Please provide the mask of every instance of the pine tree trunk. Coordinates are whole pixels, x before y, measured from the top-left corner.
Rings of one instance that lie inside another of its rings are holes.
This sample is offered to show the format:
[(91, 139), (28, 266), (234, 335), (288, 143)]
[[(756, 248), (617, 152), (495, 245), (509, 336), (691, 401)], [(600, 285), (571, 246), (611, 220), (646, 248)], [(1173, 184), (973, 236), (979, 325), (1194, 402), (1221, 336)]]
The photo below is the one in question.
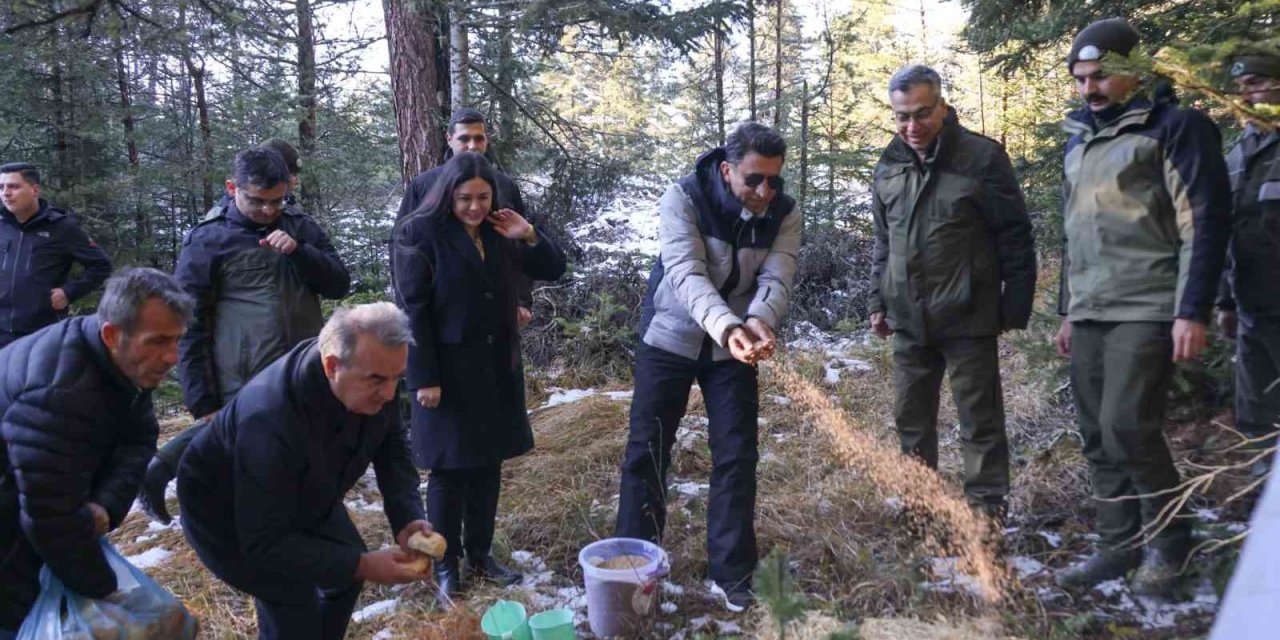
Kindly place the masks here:
[[(134, 231), (136, 235), (136, 247), (140, 249), (149, 245), (151, 236), (148, 220), (141, 206), (141, 197), (137, 190), (137, 181), (140, 164), (140, 157), (135, 135), (135, 124), (131, 108), (131, 94), (128, 70), (125, 64), (123, 44), (117, 36), (115, 40), (115, 61), (123, 130), (128, 161), (128, 172), (130, 179), (130, 190), (133, 195)], [(154, 267), (154, 255), (152, 261)]]
[(754, 122), (757, 117), (756, 82), (756, 39), (755, 16), (755, 0), (747, 0), (749, 54), (749, 71), (747, 83), (748, 89), (749, 119)]
[[(310, 0), (296, 0), (297, 30), (298, 89), (301, 116), (298, 125), (299, 156), (301, 160), (301, 167), (307, 167), (310, 159), (314, 156), (317, 132), (317, 78), (313, 19)], [(314, 211), (316, 207), (315, 194), (319, 192), (316, 177), (312, 172), (301, 186), (299, 196), (304, 206)]]
[(782, 81), (783, 59), (782, 52), (783, 30), (783, 15), (784, 9), (783, 0), (776, 0), (775, 33), (775, 82), (773, 124), (775, 130), (781, 130), (782, 118)]
[(808, 83), (806, 79), (802, 85), (801, 108), (800, 160), (799, 177), (799, 192), (798, 196), (800, 211), (804, 213), (807, 195), (808, 175), (809, 116), (810, 116), (808, 88)]
[(213, 163), (213, 155), (211, 130), (205, 86), (206, 72), (203, 61), (198, 68), (188, 56), (186, 62), (188, 71), (191, 76), (196, 102), (196, 106), (201, 140), (202, 158), (200, 169), (201, 193), (202, 198), (201, 202), (203, 211), (207, 211), (213, 207), (214, 199), (212, 184), (209, 177), (212, 171)]
[(453, 109), (471, 106), (468, 84), (468, 80), (470, 64), (468, 32), (463, 24), (462, 12), (455, 3), (449, 10), (450, 48), (450, 91), (451, 105)]
[[(498, 92), (497, 99), (498, 119), (498, 131), (495, 143), (491, 144), (500, 163), (509, 163), (514, 155), (514, 135), (516, 124), (517, 107), (511, 96), (515, 93), (513, 68), (515, 64), (510, 43), (511, 30), (505, 26), (497, 30), (498, 43), (497, 84), (507, 90), (503, 92)], [(500, 15), (504, 22), (506, 9), (500, 9)]]
[(406, 182), (418, 174), (436, 165), (443, 152), (442, 124), (440, 114), (442, 81), (437, 66), (439, 35), (439, 19), (435, 16), (419, 12), (411, 0), (383, 0), (384, 15), (391, 62), (391, 79), (401, 158), (402, 179)]
[(714, 76), (716, 95), (717, 145), (724, 145), (726, 136), (724, 78), (724, 35), (722, 26), (718, 21), (713, 34), (714, 52)]

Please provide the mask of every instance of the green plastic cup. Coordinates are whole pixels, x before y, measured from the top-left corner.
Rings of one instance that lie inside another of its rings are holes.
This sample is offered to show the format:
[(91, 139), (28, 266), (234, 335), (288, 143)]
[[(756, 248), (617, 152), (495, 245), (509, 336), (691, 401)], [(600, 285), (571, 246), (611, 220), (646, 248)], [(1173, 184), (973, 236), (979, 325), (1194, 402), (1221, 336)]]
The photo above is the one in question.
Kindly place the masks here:
[(574, 640), (576, 636), (574, 625), (574, 611), (567, 609), (553, 609), (536, 614), (529, 619), (528, 625), (532, 632), (532, 640)]
[(501, 600), (490, 607), (484, 614), (481, 621), (482, 630), (490, 640), (532, 640), (529, 624), (524, 606), (517, 602)]

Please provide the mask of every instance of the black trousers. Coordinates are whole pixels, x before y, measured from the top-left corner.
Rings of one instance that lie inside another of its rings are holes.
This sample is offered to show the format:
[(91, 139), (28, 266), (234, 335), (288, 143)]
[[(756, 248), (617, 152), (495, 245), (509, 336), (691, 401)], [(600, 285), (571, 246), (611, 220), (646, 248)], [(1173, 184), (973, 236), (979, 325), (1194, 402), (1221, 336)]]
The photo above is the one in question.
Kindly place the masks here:
[[(218, 539), (195, 518), (185, 517), (183, 524), (187, 539), (203, 563), (220, 579), (230, 586), (254, 597), (260, 640), (343, 640), (364, 583), (353, 578), (349, 583), (324, 587), (315, 584), (299, 583), (291, 577), (272, 572), (270, 568), (254, 566), (246, 560), (236, 542)], [(323, 525), (309, 530), (365, 551), (366, 547), (344, 506), (340, 502)]]
[(427, 515), (435, 530), (447, 539), (448, 546), (446, 556), (458, 557), (463, 555), (477, 561), (491, 552), (501, 485), (501, 465), (484, 467), (459, 469), (433, 469), (429, 479), (426, 500)]
[(676, 430), (685, 413), (692, 384), (698, 381), (706, 405), (712, 462), (708, 507), (707, 544), (710, 578), (724, 585), (750, 579), (758, 559), (754, 522), (756, 491), (758, 393), (756, 368), (734, 360), (712, 361), (708, 347), (696, 362), (640, 342), (634, 368), (635, 390), (630, 416), (630, 431), (621, 472), (620, 500), (616, 530), (618, 536), (660, 541), (666, 520), (666, 482)]

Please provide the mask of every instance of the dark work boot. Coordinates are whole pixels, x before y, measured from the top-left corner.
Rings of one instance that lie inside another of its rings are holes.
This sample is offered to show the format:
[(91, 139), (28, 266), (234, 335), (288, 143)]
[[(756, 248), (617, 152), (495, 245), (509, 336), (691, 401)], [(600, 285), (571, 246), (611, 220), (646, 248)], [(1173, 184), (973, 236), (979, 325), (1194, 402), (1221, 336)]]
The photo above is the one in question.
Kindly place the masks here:
[(152, 457), (144, 474), (139, 493), (140, 502), (145, 513), (153, 520), (166, 525), (170, 523), (172, 519), (167, 511), (166, 500), (166, 492), (169, 482), (173, 480), (175, 472), (161, 457)]
[(1141, 552), (1135, 549), (1113, 549), (1109, 550), (1099, 550), (1081, 563), (1056, 572), (1055, 581), (1058, 586), (1064, 588), (1073, 588), (1090, 587), (1100, 582), (1123, 577), (1131, 570), (1139, 566), (1141, 562)]
[(434, 573), (437, 585), (437, 600), (443, 609), (449, 609), (460, 595), (462, 587), (458, 556), (449, 555), (434, 563)]
[(1180, 579), (1183, 565), (1187, 555), (1184, 545), (1180, 547), (1163, 549), (1151, 546), (1146, 549), (1141, 563), (1131, 582), (1131, 589), (1135, 594), (1154, 598), (1166, 599), (1171, 596)]
[(478, 560), (471, 557), (467, 558), (467, 568), (470, 573), (505, 587), (520, 583), (523, 578), (522, 574), (512, 570), (498, 562), (491, 553), (482, 555)]

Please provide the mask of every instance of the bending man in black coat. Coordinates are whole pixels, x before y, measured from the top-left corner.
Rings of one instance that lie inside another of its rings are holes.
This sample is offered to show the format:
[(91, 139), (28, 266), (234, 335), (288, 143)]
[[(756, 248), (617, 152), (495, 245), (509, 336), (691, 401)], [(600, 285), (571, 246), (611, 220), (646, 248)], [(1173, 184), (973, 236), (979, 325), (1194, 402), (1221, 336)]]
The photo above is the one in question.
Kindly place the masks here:
[[(179, 463), (178, 492), (186, 536), (205, 566), (226, 583), (255, 597), (260, 639), (342, 639), (364, 581), (386, 584), (406, 583), (427, 577), (408, 566), (407, 540), (414, 531), (430, 532), (417, 491), (419, 478), (410, 460), (394, 401), (396, 384), (404, 371), (411, 334), (407, 318), (393, 304), (382, 302), (337, 310), (316, 339), (305, 341), (262, 371), (196, 437)], [(341, 499), (365, 473), (371, 462), (398, 547), (368, 552)]]
[(148, 459), (155, 449), (158, 429), (150, 394), (178, 361), (178, 341), (191, 317), (193, 302), (172, 277), (152, 269), (130, 269), (109, 280), (96, 315), (76, 317), (51, 325), (0, 350), (0, 551), (0, 639), (17, 630), (37, 597), (39, 569), (45, 564), (71, 591), (100, 600), (118, 589), (115, 577), (96, 539), (122, 522), (130, 508)]

